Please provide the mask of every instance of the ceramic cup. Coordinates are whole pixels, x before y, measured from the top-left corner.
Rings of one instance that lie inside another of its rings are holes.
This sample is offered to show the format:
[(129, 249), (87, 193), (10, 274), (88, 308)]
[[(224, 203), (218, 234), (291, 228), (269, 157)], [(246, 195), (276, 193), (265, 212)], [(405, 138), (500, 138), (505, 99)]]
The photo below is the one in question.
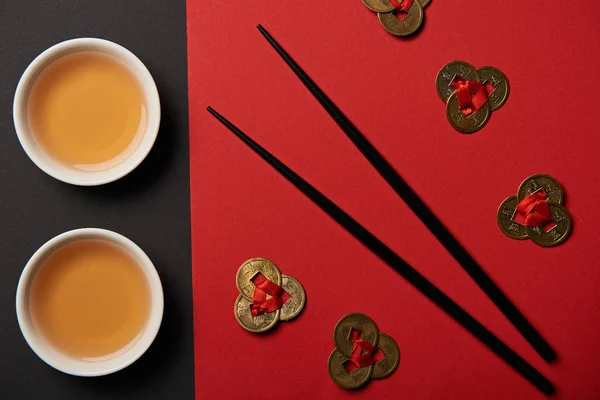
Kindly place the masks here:
[[(19, 81), (15, 94), (13, 106), (13, 118), (18, 139), (29, 158), (42, 170), (53, 177), (64, 182), (76, 185), (87, 186), (100, 185), (114, 181), (126, 175), (138, 166), (151, 150), (157, 136), (161, 117), (160, 100), (154, 80), (146, 67), (135, 55), (125, 48), (115, 43), (106, 40), (94, 38), (79, 38), (65, 41), (50, 47), (33, 60), (27, 68)], [(30, 129), (27, 118), (28, 101), (30, 92), (37, 78), (43, 70), (53, 62), (64, 56), (81, 51), (94, 51), (104, 53), (112, 56), (123, 62), (137, 79), (142, 89), (145, 98), (146, 108), (146, 128), (141, 137), (139, 144), (118, 163), (105, 169), (94, 171), (88, 171), (77, 169), (59, 162), (52, 158), (36, 141)]]
[[(18, 284), (16, 298), (16, 312), (19, 325), (25, 339), (33, 351), (45, 362), (56, 369), (68, 374), (80, 376), (97, 376), (106, 375), (121, 370), (134, 362), (147, 350), (154, 340), (161, 324), (163, 313), (163, 292), (159, 276), (152, 262), (142, 249), (129, 239), (117, 233), (108, 230), (92, 228), (85, 228), (69, 231), (61, 234), (48, 241), (33, 254), (23, 270)], [(46, 258), (57, 249), (69, 243), (83, 239), (98, 239), (111, 242), (119, 246), (130, 254), (137, 262), (146, 277), (150, 294), (150, 312), (144, 328), (135, 340), (127, 346), (109, 357), (91, 360), (72, 358), (56, 349), (36, 330), (30, 314), (29, 301), (30, 290), (33, 278)]]

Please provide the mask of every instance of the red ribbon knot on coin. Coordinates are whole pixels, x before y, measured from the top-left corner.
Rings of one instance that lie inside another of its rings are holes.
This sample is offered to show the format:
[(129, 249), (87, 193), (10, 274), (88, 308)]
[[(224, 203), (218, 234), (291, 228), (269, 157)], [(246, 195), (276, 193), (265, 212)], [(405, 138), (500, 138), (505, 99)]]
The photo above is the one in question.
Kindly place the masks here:
[(414, 0), (399, 0), (401, 1), (395, 0), (389, 0), (392, 6), (397, 10), (406, 12), (412, 5)]
[(460, 108), (464, 115), (468, 116), (479, 110), (488, 100), (488, 94), (487, 89), (483, 83), (476, 81), (466, 80), (457, 76), (451, 83), (451, 86), (455, 89)]
[(524, 216), (524, 220), (523, 224), (526, 226), (535, 226), (542, 227), (552, 221), (550, 210), (548, 204), (546, 191), (540, 190), (531, 194), (518, 203), (516, 207), (516, 211)]
[[(284, 291), (282, 287), (271, 281), (261, 274), (259, 274), (252, 280), (255, 286), (253, 294), (253, 303), (251, 306), (251, 312), (253, 317), (266, 313), (270, 313), (275, 311), (280, 308), (290, 298), (289, 294)], [(266, 295), (270, 296), (268, 299)]]
[(362, 332), (357, 330), (352, 329), (350, 332), (350, 340), (352, 340), (353, 344), (351, 355), (348, 361), (350, 363), (355, 367), (355, 369), (371, 365), (377, 362), (375, 355), (378, 351), (376, 347), (366, 341), (362, 339)]

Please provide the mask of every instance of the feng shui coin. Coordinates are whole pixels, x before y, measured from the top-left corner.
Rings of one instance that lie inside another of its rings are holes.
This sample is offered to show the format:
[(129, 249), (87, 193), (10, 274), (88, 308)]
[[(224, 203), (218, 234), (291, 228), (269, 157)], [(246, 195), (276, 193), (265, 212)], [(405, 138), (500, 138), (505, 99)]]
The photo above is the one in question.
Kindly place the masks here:
[(450, 97), (456, 90), (451, 85), (455, 78), (461, 78), (465, 80), (480, 81), (480, 77), (476, 69), (471, 65), (462, 61), (452, 61), (440, 69), (436, 78), (436, 89), (441, 99), (446, 103)]
[(410, 8), (407, 10), (407, 14), (404, 19), (400, 20), (396, 15), (395, 12), (378, 13), (378, 19), (385, 30), (394, 35), (399, 36), (407, 36), (412, 34), (418, 30), (423, 23), (424, 15), (423, 8), (419, 2), (420, 1), (414, 1)]
[(485, 126), (485, 125), (489, 120), (491, 114), (491, 110), (489, 102), (486, 102), (480, 109), (468, 116), (464, 115), (460, 107), (456, 93), (453, 93), (448, 100), (446, 108), (446, 113), (448, 120), (453, 127), (460, 132), (465, 133), (472, 133), (476, 132)]
[(384, 358), (374, 364), (374, 368), (372, 378), (377, 379), (382, 379), (392, 374), (398, 366), (400, 361), (400, 350), (395, 340), (387, 334), (380, 333), (378, 344), (379, 350), (384, 354)]
[(239, 291), (244, 298), (249, 301), (252, 301), (255, 287), (251, 280), (259, 273), (265, 276), (265, 278), (281, 286), (282, 280), (281, 273), (276, 265), (269, 260), (262, 258), (254, 258), (249, 260), (248, 260), (241, 265), (237, 272), (236, 279), (236, 284)]
[(251, 332), (256, 333), (264, 332), (270, 329), (276, 325), (279, 319), (280, 313), (280, 309), (270, 313), (261, 314), (255, 317), (251, 314), (251, 308), (252, 302), (248, 301), (240, 294), (235, 301), (234, 310), (234, 314), (237, 321), (243, 328)]
[(477, 69), (482, 83), (490, 83), (495, 89), (492, 93), (488, 95), (488, 99), (492, 111), (496, 111), (503, 106), (507, 99), (509, 94), (509, 85), (508, 80), (504, 74), (496, 68), (487, 66)]
[(429, 4), (431, 0), (416, 0), (420, 2), (423, 8), (424, 8)]
[(306, 293), (299, 281), (292, 277), (287, 275), (282, 275), (282, 289), (291, 296), (282, 306), (281, 309), (280, 319), (283, 321), (287, 321), (295, 317), (300, 314), (304, 307), (306, 302)]
[(562, 205), (548, 201), (548, 204), (552, 218), (552, 220), (556, 225), (547, 231), (542, 227), (532, 227), (526, 226), (525, 228), (528, 235), (534, 243), (544, 247), (549, 247), (558, 245), (565, 241), (571, 231), (572, 221), (569, 213)]
[(547, 194), (549, 201), (562, 204), (564, 199), (564, 195), (561, 185), (552, 177), (545, 174), (536, 174), (525, 179), (519, 187), (517, 194), (517, 199), (519, 203), (521, 201), (526, 197), (535, 192), (542, 190)]
[(379, 331), (374, 321), (366, 315), (359, 313), (351, 313), (341, 318), (336, 325), (334, 329), (334, 339), (335, 347), (346, 357), (350, 357), (353, 346), (353, 342), (350, 337), (351, 330), (357, 330), (361, 332), (361, 338), (367, 342), (375, 346), (377, 344), (379, 336)]
[(356, 389), (366, 384), (371, 377), (374, 369), (374, 365), (358, 368), (351, 372), (346, 371), (345, 363), (348, 359), (338, 349), (334, 349), (328, 360), (328, 369), (331, 379), (339, 386), (345, 389)]
[(395, 7), (387, 0), (362, 0), (363, 3), (366, 7), (375, 12), (379, 12), (384, 13), (391, 12), (395, 10)]
[(497, 214), (497, 221), (498, 225), (504, 234), (513, 239), (522, 240), (529, 239), (524, 225), (513, 221), (516, 211), (516, 206), (518, 203), (516, 194), (504, 200), (499, 207)]

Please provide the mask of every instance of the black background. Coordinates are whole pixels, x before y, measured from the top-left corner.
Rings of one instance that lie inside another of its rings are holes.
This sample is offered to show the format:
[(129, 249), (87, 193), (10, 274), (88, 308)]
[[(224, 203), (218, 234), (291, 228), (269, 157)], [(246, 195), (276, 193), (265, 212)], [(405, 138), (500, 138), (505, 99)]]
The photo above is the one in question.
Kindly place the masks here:
[[(0, 138), (0, 369), (0, 399), (192, 399), (194, 395), (189, 190), (185, 0), (144, 1), (140, 0), (58, 0), (48, 1), (0, 0)], [(144, 356), (131, 366), (116, 374), (97, 378), (72, 377), (50, 368), (30, 350), (19, 330), (15, 313), (16, 286), (22, 269), (31, 255), (45, 242), (59, 233), (80, 227), (94, 227), (110, 229), (129, 237), (147, 253), (158, 269), (165, 293), (165, 315), (157, 339)], [(58, 181), (42, 172), (29, 160), (17, 140), (12, 121), (12, 100), (18, 80), (29, 63), (46, 48), (58, 42), (75, 37), (99, 37), (119, 43), (133, 52), (145, 63), (155, 79), (161, 99), (162, 119), (158, 139), (148, 158), (131, 174), (112, 184), (89, 188), (72, 186)]]

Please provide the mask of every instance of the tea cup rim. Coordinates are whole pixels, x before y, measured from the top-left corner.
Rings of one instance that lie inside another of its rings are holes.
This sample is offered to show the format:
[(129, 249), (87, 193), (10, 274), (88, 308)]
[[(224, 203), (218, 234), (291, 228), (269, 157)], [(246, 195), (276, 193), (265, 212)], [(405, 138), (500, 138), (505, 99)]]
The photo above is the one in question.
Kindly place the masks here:
[[(16, 297), (16, 316), (21, 331), (27, 343), (36, 355), (53, 368), (70, 375), (91, 377), (111, 374), (127, 367), (140, 358), (147, 350), (154, 341), (160, 328), (164, 310), (164, 298), (162, 286), (157, 270), (151, 260), (139, 246), (125, 236), (109, 230), (97, 228), (81, 228), (62, 233), (45, 242), (31, 257), (23, 269), (17, 286)], [(119, 246), (133, 256), (146, 277), (150, 291), (150, 306), (149, 317), (143, 330), (131, 344), (114, 355), (103, 359), (86, 360), (74, 358), (55, 348), (37, 331), (32, 320), (29, 308), (29, 292), (34, 276), (44, 260), (56, 250), (69, 243), (85, 239), (97, 239), (109, 241)]]
[[(151, 74), (142, 61), (128, 49), (118, 44), (108, 40), (97, 38), (86, 37), (66, 40), (53, 45), (41, 53), (27, 66), (18, 83), (15, 93), (13, 104), (13, 121), (18, 139), (27, 156), (43, 171), (54, 178), (69, 184), (84, 186), (94, 186), (106, 184), (118, 180), (133, 171), (147, 157), (155, 142), (159, 131), (161, 116), (161, 106), (157, 87)], [(126, 65), (141, 86), (146, 104), (146, 125), (137, 147), (120, 162), (108, 168), (96, 171), (86, 171), (67, 166), (54, 159), (36, 140), (28, 124), (27, 112), (29, 95), (36, 79), (42, 71), (54, 61), (69, 54), (81, 51), (96, 51), (114, 56)]]

